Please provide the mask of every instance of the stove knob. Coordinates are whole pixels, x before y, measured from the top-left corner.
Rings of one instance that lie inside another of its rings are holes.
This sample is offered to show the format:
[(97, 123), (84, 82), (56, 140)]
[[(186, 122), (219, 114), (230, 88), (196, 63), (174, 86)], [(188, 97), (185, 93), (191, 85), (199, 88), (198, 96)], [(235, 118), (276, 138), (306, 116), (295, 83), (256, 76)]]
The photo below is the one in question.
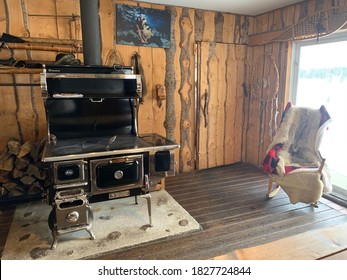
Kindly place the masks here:
[(71, 223), (74, 223), (78, 221), (79, 217), (79, 213), (77, 211), (73, 211), (71, 212), (66, 216), (66, 220)]
[(123, 176), (123, 171), (119, 170), (118, 170), (114, 173), (114, 177), (117, 179), (121, 179)]

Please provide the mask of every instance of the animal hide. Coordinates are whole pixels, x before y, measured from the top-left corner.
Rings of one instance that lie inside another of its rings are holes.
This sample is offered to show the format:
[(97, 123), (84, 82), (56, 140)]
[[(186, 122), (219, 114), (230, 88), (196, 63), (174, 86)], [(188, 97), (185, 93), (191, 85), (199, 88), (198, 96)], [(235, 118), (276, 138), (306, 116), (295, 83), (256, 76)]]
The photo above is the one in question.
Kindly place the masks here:
[(275, 174), (274, 179), (277, 184), (281, 186), (288, 195), (292, 203), (303, 202), (316, 202), (323, 192), (327, 193), (332, 191), (332, 187), (329, 168), (326, 161), (323, 168), (322, 176), (318, 171), (323, 159), (320, 155), (319, 150), (323, 134), (331, 120), (323, 105), (319, 110), (315, 109), (300, 107), (292, 107), (289, 102), (284, 112), (280, 126), (269, 146), (267, 160), (268, 162), (270, 153), (273, 158), (271, 165), (274, 168), (271, 173)]

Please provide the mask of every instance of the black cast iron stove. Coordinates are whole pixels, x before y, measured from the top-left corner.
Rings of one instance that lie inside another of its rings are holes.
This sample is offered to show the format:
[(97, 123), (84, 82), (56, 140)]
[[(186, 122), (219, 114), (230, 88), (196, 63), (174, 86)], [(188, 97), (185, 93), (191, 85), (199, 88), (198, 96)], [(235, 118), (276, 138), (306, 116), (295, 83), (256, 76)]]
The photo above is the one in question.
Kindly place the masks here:
[(96, 238), (92, 231), (93, 212), (91, 207), (92, 203), (113, 199), (134, 196), (137, 204), (137, 195), (146, 198), (148, 208), (149, 222), (151, 226), (151, 200), (150, 191), (162, 178), (175, 173), (174, 160), (174, 149), (180, 147), (176, 143), (157, 134), (138, 135), (137, 119), (138, 101), (142, 93), (141, 76), (133, 74), (132, 67), (76, 66), (68, 66), (46, 65), (41, 76), (41, 86), (46, 111), (48, 130), (48, 140), (43, 151), (42, 161), (47, 165), (50, 175), (51, 182), (47, 192), (47, 201), (52, 207), (48, 222), (53, 238), (52, 249), (56, 248), (58, 239), (61, 234), (82, 230), (86, 230), (92, 239)]

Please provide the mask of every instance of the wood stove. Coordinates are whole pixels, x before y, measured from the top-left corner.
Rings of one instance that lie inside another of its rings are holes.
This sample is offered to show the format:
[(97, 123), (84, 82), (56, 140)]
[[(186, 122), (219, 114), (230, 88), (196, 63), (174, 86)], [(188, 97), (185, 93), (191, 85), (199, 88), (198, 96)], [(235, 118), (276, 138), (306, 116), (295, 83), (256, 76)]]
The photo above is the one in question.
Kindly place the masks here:
[(82, 230), (86, 230), (92, 239), (96, 238), (92, 232), (92, 222), (93, 218), (92, 203), (113, 199), (134, 196), (136, 204), (139, 195), (147, 199), (149, 222), (151, 226), (151, 202), (150, 191), (163, 177), (174, 175), (175, 171), (174, 159), (174, 150), (180, 146), (169, 139), (157, 134), (138, 135), (137, 120), (138, 101), (142, 93), (141, 77), (133, 73), (133, 69), (129, 67), (81, 66), (68, 66), (46, 65), (41, 76), (41, 85), (46, 113), (48, 129), (48, 141), (43, 150), (42, 161), (46, 164), (49, 171), (50, 182), (47, 193), (47, 201), (52, 207), (48, 222), (53, 238), (52, 249), (56, 248), (59, 236), (65, 233)]

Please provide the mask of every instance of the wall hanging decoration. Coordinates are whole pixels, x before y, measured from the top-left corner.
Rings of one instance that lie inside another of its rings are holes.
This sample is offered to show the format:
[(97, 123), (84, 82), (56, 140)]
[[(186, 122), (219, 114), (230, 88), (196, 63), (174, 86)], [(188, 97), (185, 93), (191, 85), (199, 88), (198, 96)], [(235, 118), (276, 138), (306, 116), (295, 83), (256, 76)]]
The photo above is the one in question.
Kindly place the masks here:
[(119, 44), (138, 46), (144, 46), (164, 48), (170, 48), (170, 39), (171, 15), (170, 11), (165, 10), (161, 10), (118, 4), (116, 7), (116, 42)]
[(347, 7), (341, 6), (335, 6), (330, 8), (319, 11), (311, 15), (307, 15), (288, 27), (283, 30), (278, 30), (267, 32), (265, 37), (263, 33), (259, 35), (257, 34), (249, 36), (248, 45), (254, 46), (257, 45), (262, 45), (270, 43), (303, 40), (316, 38), (318, 41), (320, 37), (328, 36), (341, 29), (346, 25), (347, 21)]
[(274, 57), (272, 53), (267, 51), (262, 55), (260, 55), (257, 59), (255, 64), (252, 70), (251, 94), (251, 98), (260, 102), (260, 121), (261, 125), (260, 130), (260, 138), (262, 142), (264, 138), (265, 127), (265, 123), (263, 120), (267, 110), (270, 110), (270, 117), (268, 121), (268, 126), (269, 136), (271, 140), (274, 133), (277, 129), (277, 116), (279, 111), (278, 108), (279, 75), (279, 71)]

